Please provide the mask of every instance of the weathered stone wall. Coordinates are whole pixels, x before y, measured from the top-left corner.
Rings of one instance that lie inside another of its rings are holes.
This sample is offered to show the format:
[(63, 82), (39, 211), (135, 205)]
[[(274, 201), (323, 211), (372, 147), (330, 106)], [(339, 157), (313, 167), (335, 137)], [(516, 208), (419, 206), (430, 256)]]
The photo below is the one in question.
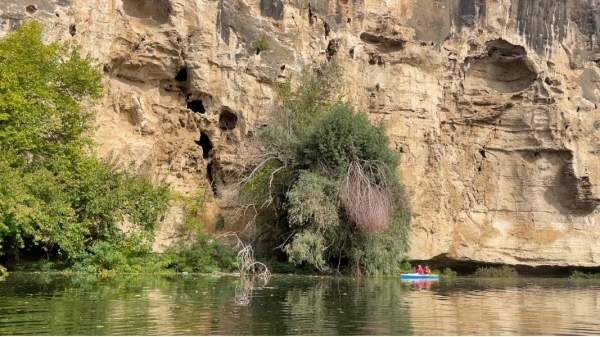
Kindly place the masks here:
[[(158, 181), (166, 181), (182, 193), (193, 193), (199, 186), (212, 184), (218, 208), (226, 209), (225, 198), (234, 189), (240, 170), (247, 164), (255, 129), (265, 122), (274, 101), (274, 84), (317, 62), (337, 61), (342, 67), (345, 98), (369, 114), (374, 121), (384, 120), (395, 150), (402, 153), (401, 172), (413, 209), (411, 258), (419, 259), (442, 258), (514, 264), (600, 266), (600, 95), (600, 0), (221, 0), (102, 0), (40, 1), (4, 0), (0, 5), (0, 30), (7, 31), (29, 16), (43, 21), (48, 28), (48, 39), (74, 40), (101, 63), (105, 76), (106, 96), (98, 108), (96, 139), (100, 156), (113, 156)], [(257, 53), (252, 43), (263, 34), (269, 38), (269, 50)], [(176, 228), (164, 228), (163, 242), (176, 235)]]

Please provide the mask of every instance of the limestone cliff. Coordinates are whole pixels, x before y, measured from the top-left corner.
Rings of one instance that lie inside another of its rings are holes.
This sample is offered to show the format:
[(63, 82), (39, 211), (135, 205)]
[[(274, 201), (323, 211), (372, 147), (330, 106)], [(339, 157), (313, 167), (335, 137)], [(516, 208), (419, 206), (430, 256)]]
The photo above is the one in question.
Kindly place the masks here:
[[(600, 262), (600, 45), (600, 0), (106, 0), (3, 0), (0, 4), (0, 31), (6, 32), (30, 16), (45, 23), (48, 39), (74, 40), (101, 63), (105, 76), (105, 97), (97, 108), (96, 137), (100, 156), (113, 156), (158, 181), (165, 181), (183, 193), (191, 193), (201, 185), (212, 185), (219, 207), (229, 207), (222, 201), (234, 186), (252, 148), (252, 137), (272, 109), (275, 82), (292, 77), (307, 65), (335, 60), (342, 66), (345, 98), (369, 114), (375, 122), (383, 119), (396, 150), (402, 154), (400, 170), (413, 208), (411, 257), (415, 259), (441, 258), (513, 264), (599, 266)], [(269, 49), (261, 51), (253, 46), (258, 37), (267, 37)], [(167, 241), (178, 230), (164, 227), (160, 235)]]

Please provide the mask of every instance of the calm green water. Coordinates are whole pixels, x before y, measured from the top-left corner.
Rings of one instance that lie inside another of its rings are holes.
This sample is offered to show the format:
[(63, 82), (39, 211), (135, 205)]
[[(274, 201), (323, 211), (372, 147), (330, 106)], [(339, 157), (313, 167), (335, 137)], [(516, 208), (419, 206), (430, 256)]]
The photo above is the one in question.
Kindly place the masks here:
[(537, 279), (497, 282), (458, 278), (455, 282), (426, 285), (403, 284), (396, 278), (359, 280), (344, 278), (275, 276), (267, 286), (251, 289), (234, 277), (186, 276), (170, 277), (124, 277), (110, 281), (100, 281), (76, 277), (64, 277), (45, 274), (13, 274), (0, 284), (0, 334), (51, 334), (55, 335), (88, 334), (313, 334), (399, 334), (403, 335), (456, 334), (600, 334), (600, 283), (577, 283), (566, 280)]

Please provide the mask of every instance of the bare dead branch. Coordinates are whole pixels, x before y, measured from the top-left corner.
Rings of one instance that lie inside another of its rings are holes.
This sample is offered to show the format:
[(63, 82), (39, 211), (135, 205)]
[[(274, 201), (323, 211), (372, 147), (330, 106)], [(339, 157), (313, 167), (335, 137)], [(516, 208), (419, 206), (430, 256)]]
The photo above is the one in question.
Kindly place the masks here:
[(394, 208), (392, 194), (389, 187), (386, 183), (386, 172), (382, 165), (376, 163), (372, 163), (352, 161), (349, 165), (347, 173), (342, 185), (340, 196), (341, 203), (349, 218), (362, 230), (368, 233), (381, 232), (386, 228)]

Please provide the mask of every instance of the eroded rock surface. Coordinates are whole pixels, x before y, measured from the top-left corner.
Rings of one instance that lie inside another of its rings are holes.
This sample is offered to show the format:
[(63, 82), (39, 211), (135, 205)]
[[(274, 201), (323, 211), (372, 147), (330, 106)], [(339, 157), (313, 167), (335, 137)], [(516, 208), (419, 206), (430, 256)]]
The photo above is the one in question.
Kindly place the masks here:
[[(97, 109), (96, 134), (99, 156), (111, 156), (158, 181), (166, 181), (183, 194), (192, 194), (201, 186), (210, 186), (216, 197), (214, 207), (232, 209), (225, 201), (235, 190), (240, 171), (248, 164), (256, 129), (265, 123), (273, 104), (275, 83), (293, 77), (303, 68), (318, 62), (337, 62), (342, 66), (345, 98), (370, 115), (374, 121), (384, 121), (395, 149), (402, 154), (400, 169), (413, 209), (411, 258), (419, 259), (437, 258), (510, 264), (600, 266), (600, 55), (600, 2), (596, 0), (428, 0), (105, 0), (35, 1), (5, 0), (0, 3), (0, 30), (6, 32), (32, 16), (47, 25), (47, 40), (74, 40), (101, 63), (104, 72), (105, 98)], [(257, 53), (252, 44), (260, 35), (269, 38), (269, 49)], [(171, 225), (161, 237), (173, 238), (176, 232)]]

